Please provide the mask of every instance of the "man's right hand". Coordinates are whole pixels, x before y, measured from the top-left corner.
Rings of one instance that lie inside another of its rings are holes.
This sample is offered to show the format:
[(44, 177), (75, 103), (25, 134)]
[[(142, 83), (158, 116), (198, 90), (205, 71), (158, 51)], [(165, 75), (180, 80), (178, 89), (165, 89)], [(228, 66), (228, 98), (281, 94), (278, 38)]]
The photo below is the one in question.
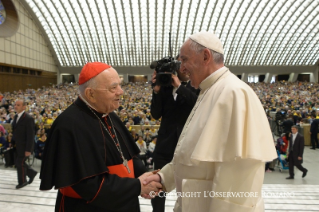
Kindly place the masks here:
[[(150, 192), (154, 192), (154, 194), (156, 194), (161, 190), (162, 186), (160, 182), (158, 181), (148, 181), (153, 178), (148, 179), (149, 176), (154, 175), (152, 172), (148, 172), (146, 173), (145, 173), (138, 178), (140, 180), (141, 188), (141, 194), (143, 197), (148, 196), (149, 196)], [(148, 183), (145, 184), (146, 180)], [(156, 173), (155, 175), (157, 175)]]
[[(153, 88), (154, 92), (157, 94), (160, 90), (160, 86), (159, 85), (155, 85)], [(152, 77), (152, 83), (155, 84), (156, 82), (156, 71), (154, 71)]]

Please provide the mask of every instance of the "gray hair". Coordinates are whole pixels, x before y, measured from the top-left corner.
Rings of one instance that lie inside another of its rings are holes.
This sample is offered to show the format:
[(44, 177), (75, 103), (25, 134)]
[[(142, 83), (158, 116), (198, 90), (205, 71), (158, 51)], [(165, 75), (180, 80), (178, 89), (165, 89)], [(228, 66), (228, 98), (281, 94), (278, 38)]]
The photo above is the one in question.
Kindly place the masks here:
[(97, 82), (95, 78), (95, 77), (92, 78), (86, 82), (80, 85), (79, 84), (78, 91), (81, 96), (85, 96), (85, 89), (88, 88), (96, 88), (97, 86)]
[(213, 57), (214, 62), (217, 64), (222, 64), (224, 61), (224, 55), (219, 53), (215, 51), (205, 47), (206, 46), (201, 45), (189, 38), (190, 44), (190, 48), (198, 54), (199, 53), (203, 51), (204, 49), (208, 49), (211, 53)]

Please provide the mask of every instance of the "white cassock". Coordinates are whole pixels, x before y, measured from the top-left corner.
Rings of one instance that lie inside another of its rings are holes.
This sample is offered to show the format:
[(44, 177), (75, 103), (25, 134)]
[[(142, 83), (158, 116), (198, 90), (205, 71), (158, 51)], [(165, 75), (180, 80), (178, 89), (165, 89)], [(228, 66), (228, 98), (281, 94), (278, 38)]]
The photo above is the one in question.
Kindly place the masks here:
[[(264, 205), (261, 193), (265, 170), (265, 162), (270, 161), (277, 157), (273, 139), (268, 120), (259, 99), (253, 90), (224, 66), (205, 79), (200, 85), (201, 91), (197, 101), (185, 125), (175, 150), (173, 160), (158, 173), (162, 176), (162, 181), (167, 191), (172, 191), (175, 187), (177, 192), (186, 195), (193, 195), (193, 197), (179, 197), (175, 205), (174, 211), (179, 212), (257, 212), (264, 211)], [(232, 193), (219, 193), (221, 192), (234, 192)], [(196, 198), (194, 192), (198, 192)]]

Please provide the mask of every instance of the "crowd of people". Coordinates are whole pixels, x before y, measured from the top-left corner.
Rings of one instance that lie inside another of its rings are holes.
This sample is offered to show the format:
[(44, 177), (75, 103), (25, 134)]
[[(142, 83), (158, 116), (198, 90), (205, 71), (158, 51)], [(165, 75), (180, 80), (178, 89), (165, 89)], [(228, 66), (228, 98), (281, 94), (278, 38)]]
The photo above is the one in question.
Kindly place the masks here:
[(294, 124), (298, 124), (311, 118), (311, 113), (318, 114), (319, 108), (319, 83), (303, 82), (291, 82), (279, 81), (281, 82), (270, 83), (248, 83), (256, 93), (262, 103), (264, 108), (267, 113), (268, 117), (270, 117), (270, 112), (280, 112), (287, 116), (291, 115), (294, 116)]
[[(58, 115), (62, 113), (76, 98), (78, 93), (76, 84), (66, 84), (62, 85), (39, 89), (29, 89), (16, 91), (11, 93), (9, 92), (0, 93), (0, 123), (11, 123), (15, 114), (13, 106), (16, 99), (21, 98), (26, 99), (27, 103), (27, 110), (33, 117), (37, 125), (43, 124), (46, 125), (51, 125)], [(303, 118), (310, 118), (311, 112), (319, 110), (319, 84), (307, 82), (288, 82), (282, 81), (273, 83), (248, 83), (250, 87), (254, 90), (262, 103), (265, 110), (268, 114), (272, 111), (277, 112), (278, 108), (285, 111), (289, 114)], [(136, 83), (126, 83), (121, 86), (124, 92), (121, 101), (121, 105), (117, 112), (124, 124), (128, 122), (132, 125), (159, 125), (161, 120), (156, 120), (151, 116), (150, 107), (152, 96), (152, 89), (149, 83), (138, 82)]]
[[(1, 124), (12, 124), (15, 115), (14, 104), (16, 99), (21, 98), (25, 99), (27, 104), (26, 111), (34, 118), (36, 129), (35, 128), (36, 135), (35, 139), (36, 143), (35, 148), (36, 157), (40, 159), (42, 154), (46, 137), (54, 120), (77, 98), (78, 92), (78, 85), (70, 84), (61, 85), (38, 89), (28, 89), (24, 91), (21, 90), (10, 93), (10, 92), (0, 93), (0, 131), (3, 134), (1, 142), (3, 139), (2, 149), (7, 149), (8, 133)], [(128, 83), (121, 85), (124, 92), (121, 98), (121, 105), (117, 111), (117, 113), (120, 118), (134, 138), (136, 142), (138, 141), (140, 136), (146, 145), (147, 151), (141, 151), (146, 152), (147, 158), (145, 159), (149, 161), (152, 159), (151, 154), (153, 151), (151, 146), (149, 151), (148, 148), (151, 143), (156, 144), (157, 130), (153, 125), (160, 125), (160, 120), (155, 120), (150, 113), (150, 105), (152, 90), (149, 84), (137, 82), (138, 83)], [(140, 129), (136, 130), (131, 127), (133, 125), (141, 125)], [(151, 165), (150, 161), (147, 165)]]
[[(40, 159), (44, 148), (46, 137), (53, 122), (77, 97), (78, 93), (78, 85), (74, 84), (64, 84), (46, 88), (21, 90), (10, 93), (11, 92), (0, 93), (0, 132), (2, 132), (0, 145), (2, 152), (9, 147), (10, 135), (1, 124), (12, 123), (15, 114), (14, 107), (15, 100), (19, 98), (24, 98), (27, 103), (27, 110), (34, 119), (36, 128), (35, 149), (36, 157)], [(315, 114), (319, 119), (319, 84), (307, 82), (288, 82), (283, 81), (272, 83), (247, 83), (255, 91), (261, 102), (269, 119), (276, 121), (280, 120), (280, 126), (290, 121), (289, 116), (292, 122), (288, 127), (289, 128), (293, 125), (299, 125), (303, 123), (310, 123), (312, 120), (311, 114)], [(116, 112), (129, 131), (140, 148), (141, 152), (141, 157), (147, 167), (152, 168), (152, 154), (156, 145), (157, 131), (154, 125), (159, 126), (161, 119), (155, 120), (151, 115), (150, 110), (152, 95), (152, 88), (150, 83), (136, 82), (138, 83), (124, 83), (122, 86), (124, 93), (121, 98), (121, 105)], [(140, 130), (133, 129), (131, 125), (141, 125)], [(278, 129), (282, 129), (279, 134), (286, 133), (287, 130), (278, 127)], [(280, 115), (274, 117), (269, 114), (273, 112)]]
[[(78, 92), (78, 85), (74, 84), (66, 84), (45, 88), (21, 90), (10, 93), (10, 92), (0, 93), (0, 124), (8, 123), (12, 123), (15, 114), (14, 107), (14, 103), (16, 99), (21, 98), (25, 99), (27, 103), (27, 111), (35, 119), (37, 140), (49, 132), (49, 127), (57, 117), (60, 114), (77, 98)], [(269, 119), (276, 119), (269, 114), (273, 112), (285, 114), (282, 119), (282, 123), (285, 117), (291, 116), (293, 120), (293, 124), (298, 125), (311, 122), (311, 114), (316, 114), (317, 118), (319, 117), (319, 84), (307, 82), (288, 82), (283, 81), (272, 83), (248, 83), (251, 88), (255, 91), (261, 102)], [(124, 93), (121, 98), (121, 105), (116, 111), (119, 117), (129, 130), (136, 141), (141, 137), (144, 142), (148, 145), (157, 135), (157, 131), (153, 125), (160, 125), (161, 119), (156, 120), (151, 116), (150, 109), (152, 94), (152, 89), (150, 83), (136, 82), (138, 83), (124, 83), (122, 86)], [(0, 130), (3, 134), (6, 141), (8, 134), (1, 125)], [(137, 130), (132, 129), (131, 125), (142, 125), (141, 129)]]

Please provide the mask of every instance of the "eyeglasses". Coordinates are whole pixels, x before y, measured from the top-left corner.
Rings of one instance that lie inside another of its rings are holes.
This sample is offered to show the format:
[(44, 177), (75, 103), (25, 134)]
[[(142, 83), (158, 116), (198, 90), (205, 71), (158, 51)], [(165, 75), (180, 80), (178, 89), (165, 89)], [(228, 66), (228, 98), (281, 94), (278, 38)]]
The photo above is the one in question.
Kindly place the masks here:
[(119, 90), (121, 90), (121, 86), (119, 85), (115, 85), (117, 86), (114, 86), (108, 89), (93, 88), (90, 88), (94, 90), (107, 91), (111, 91), (109, 92), (114, 93), (118, 91)]

